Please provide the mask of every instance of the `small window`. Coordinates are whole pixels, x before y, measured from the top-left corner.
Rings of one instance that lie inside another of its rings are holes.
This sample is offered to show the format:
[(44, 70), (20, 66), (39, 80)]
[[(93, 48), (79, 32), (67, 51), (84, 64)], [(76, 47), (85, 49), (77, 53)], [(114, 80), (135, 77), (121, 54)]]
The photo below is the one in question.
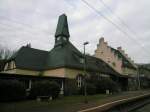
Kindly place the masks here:
[(107, 62), (110, 63), (110, 58), (107, 58)]
[(57, 37), (57, 41), (59, 41), (61, 37)]
[(66, 41), (67, 40), (66, 37), (62, 37), (64, 38), (62, 39)]
[(80, 58), (80, 63), (84, 64), (82, 63), (84, 63), (84, 58)]
[(116, 64), (114, 61), (112, 64), (115, 68)]

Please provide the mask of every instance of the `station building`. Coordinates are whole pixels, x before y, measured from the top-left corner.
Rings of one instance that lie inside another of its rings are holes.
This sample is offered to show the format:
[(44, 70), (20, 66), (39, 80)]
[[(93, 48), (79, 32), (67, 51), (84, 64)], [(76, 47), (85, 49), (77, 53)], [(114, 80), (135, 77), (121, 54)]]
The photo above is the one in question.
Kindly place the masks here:
[[(49, 51), (45, 51), (33, 48), (29, 45), (21, 47), (5, 64), (4, 69), (0, 74), (0, 78), (7, 79), (17, 79), (23, 81), (26, 85), (26, 89), (31, 89), (33, 80), (34, 81), (41, 80), (54, 80), (58, 82), (61, 86), (61, 92), (62, 94), (66, 91), (69, 86), (68, 81), (69, 79), (73, 79), (76, 80), (77, 86), (80, 87), (83, 85), (83, 80), (85, 75), (84, 68), (84, 61), (86, 65), (86, 74), (87, 76), (91, 76), (95, 74), (99, 77), (97, 78), (107, 77), (113, 79), (113, 80), (118, 82), (119, 85), (121, 85), (122, 89), (125, 90), (127, 89), (128, 81), (128, 75), (124, 74), (121, 69), (118, 66), (122, 65), (122, 62), (118, 56), (118, 62), (114, 62), (116, 63), (116, 68), (111, 65), (108, 61), (101, 57), (98, 52), (103, 52), (96, 50), (96, 51), (94, 56), (87, 55), (84, 57), (83, 53), (80, 52), (70, 41), (70, 37), (67, 19), (67, 17), (64, 13), (63, 15), (60, 15), (58, 22), (54, 39), (55, 39), (55, 43), (53, 48)], [(110, 48), (109, 49), (110, 52), (114, 52), (116, 56), (116, 51)], [(104, 40), (100, 40), (100, 42), (102, 41)], [(116, 59), (116, 57), (112, 58)]]

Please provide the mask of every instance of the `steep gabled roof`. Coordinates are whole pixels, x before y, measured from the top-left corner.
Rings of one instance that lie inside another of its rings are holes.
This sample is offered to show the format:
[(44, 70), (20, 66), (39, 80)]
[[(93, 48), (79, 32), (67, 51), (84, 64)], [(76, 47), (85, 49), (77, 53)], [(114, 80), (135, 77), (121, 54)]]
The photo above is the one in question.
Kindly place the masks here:
[[(82, 69), (83, 71), (83, 58), (84, 58), (82, 53), (77, 49), (73, 46), (71, 42), (66, 43), (64, 46), (58, 46), (53, 48), (49, 53), (49, 55), (47, 61), (47, 65), (46, 63), (47, 67), (45, 68), (55, 68), (64, 67), (71, 68)], [(92, 56), (86, 55), (86, 65), (87, 71), (101, 72), (102, 73), (116, 75), (120, 75), (119, 73), (115, 71), (106, 63), (100, 59)]]
[[(40, 71), (64, 67), (69, 68), (78, 69), (83, 70), (83, 55), (72, 43), (68, 41), (65, 45), (61, 46), (54, 47), (51, 51), (44, 51), (27, 47), (21, 47), (18, 51), (11, 59), (12, 60), (14, 60), (17, 68)], [(86, 65), (87, 71), (100, 72), (106, 74), (107, 74), (122, 76), (117, 72), (110, 66), (106, 63), (100, 59), (92, 56), (86, 55)]]
[(47, 67), (51, 68), (56, 67), (64, 66), (65, 67), (77, 67), (81, 66), (80, 62), (80, 58), (82, 58), (82, 53), (79, 51), (68, 41), (65, 45), (61, 46), (62, 45), (53, 48), (49, 53), (47, 60)]
[(116, 75), (120, 77), (125, 77), (123, 76), (112, 68), (111, 66), (102, 60), (98, 58), (91, 56), (86, 56), (87, 58), (87, 67), (89, 70), (96, 71), (100, 72), (105, 74)]
[(13, 57), (11, 57), (11, 60), (14, 59), (15, 63), (18, 68), (33, 70), (40, 70), (44, 69), (45, 65), (45, 62), (47, 57), (48, 51), (44, 51), (28, 47), (23, 47), (25, 46), (21, 47)]

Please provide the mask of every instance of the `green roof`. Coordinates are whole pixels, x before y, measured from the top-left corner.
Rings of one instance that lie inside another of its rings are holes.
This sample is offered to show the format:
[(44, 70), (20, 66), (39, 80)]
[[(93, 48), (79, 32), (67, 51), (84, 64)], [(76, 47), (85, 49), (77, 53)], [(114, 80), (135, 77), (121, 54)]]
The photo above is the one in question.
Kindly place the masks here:
[(14, 60), (17, 68), (27, 69), (34, 70), (43, 70), (45, 67), (45, 62), (47, 57), (48, 51), (44, 51), (28, 47), (23, 46), (23, 47), (20, 48), (15, 55), (15, 56), (12, 57), (11, 60)]
[(66, 37), (70, 37), (68, 26), (67, 17), (65, 14), (63, 14), (59, 16), (59, 18), (56, 31), (55, 36), (55, 37), (62, 36)]
[[(82, 69), (83, 71), (83, 62), (84, 62), (83, 58), (84, 58), (82, 53), (69, 41), (69, 33), (67, 19), (66, 15), (62, 14), (59, 18), (57, 27), (55, 35), (55, 37), (62, 36), (64, 36), (68, 38), (68, 40), (62, 44), (58, 44), (54, 46), (54, 48), (50, 51), (49, 52), (31, 48), (27, 46), (20, 49), (19, 48), (18, 52), (10, 59), (15, 61), (17, 69), (18, 68), (20, 68), (34, 70), (42, 71), (43, 70), (47, 70), (51, 69), (64, 67), (69, 68), (78, 69)], [(87, 54), (86, 59), (86, 63), (87, 71), (91, 71), (104, 73), (108, 74), (119, 75), (119, 73), (118, 73), (102, 60), (94, 57), (92, 56), (88, 56)]]
[[(47, 62), (47, 67), (49, 68), (53, 68), (64, 67), (71, 68), (82, 69), (83, 71), (83, 64), (81, 60), (83, 60), (83, 58), (84, 58), (82, 53), (77, 49), (76, 48), (71, 42), (66, 43), (64, 46), (62, 46), (55, 47), (50, 51)], [(96, 58), (95, 57), (86, 55), (86, 66), (88, 71), (92, 71), (105, 73), (110, 74), (119, 74), (115, 72), (110, 66), (100, 59)]]
[(117, 50), (111, 47), (110, 47), (113, 52), (114, 50), (114, 53), (119, 57), (117, 58), (121, 58), (123, 63), (123, 65), (121, 66), (126, 67), (136, 69), (136, 67), (131, 64), (133, 63), (130, 63), (128, 59), (123, 55), (121, 54), (123, 53), (119, 53), (121, 52)]
[[(49, 52), (31, 48), (29, 47), (23, 47), (16, 53), (15, 57), (11, 58), (11, 59), (15, 61), (17, 69), (18, 68), (27, 69), (31, 70), (35, 70), (39, 71), (52, 69), (64, 67), (66, 68), (70, 68), (83, 70), (83, 62), (80, 60), (83, 60), (83, 54), (77, 49), (75, 47), (70, 41), (63, 46), (59, 46), (55, 47), (50, 51)], [(113, 70), (110, 66), (100, 59), (96, 58), (95, 57), (86, 55), (86, 63), (87, 71), (99, 72), (107, 74), (117, 75), (121, 75), (120, 74)]]

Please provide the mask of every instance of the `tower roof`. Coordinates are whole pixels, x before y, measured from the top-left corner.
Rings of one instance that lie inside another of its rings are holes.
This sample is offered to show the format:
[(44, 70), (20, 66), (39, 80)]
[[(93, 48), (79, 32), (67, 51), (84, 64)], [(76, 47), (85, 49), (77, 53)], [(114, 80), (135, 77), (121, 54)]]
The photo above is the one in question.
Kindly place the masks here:
[(70, 37), (68, 26), (67, 17), (65, 14), (63, 14), (59, 16), (59, 18), (56, 30), (55, 37), (61, 36)]

